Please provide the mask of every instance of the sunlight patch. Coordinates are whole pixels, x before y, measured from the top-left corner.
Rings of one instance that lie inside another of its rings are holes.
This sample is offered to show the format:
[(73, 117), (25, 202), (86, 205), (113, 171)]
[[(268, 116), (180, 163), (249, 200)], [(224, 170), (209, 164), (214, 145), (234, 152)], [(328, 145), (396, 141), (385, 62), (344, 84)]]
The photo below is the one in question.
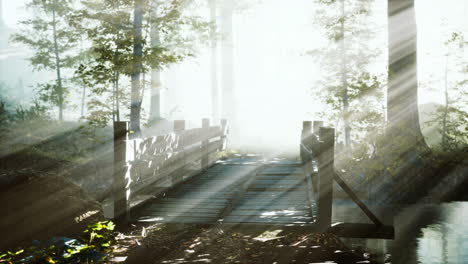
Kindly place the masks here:
[(277, 236), (278, 234), (282, 232), (282, 230), (276, 230), (272, 231), (266, 231), (260, 235), (252, 239), (259, 241), (264, 242), (271, 240), (278, 239), (283, 237), (285, 236)]
[(94, 210), (96, 211), (89, 211), (79, 216), (74, 219), (76, 223), (79, 223), (95, 214), (99, 213), (99, 210)]

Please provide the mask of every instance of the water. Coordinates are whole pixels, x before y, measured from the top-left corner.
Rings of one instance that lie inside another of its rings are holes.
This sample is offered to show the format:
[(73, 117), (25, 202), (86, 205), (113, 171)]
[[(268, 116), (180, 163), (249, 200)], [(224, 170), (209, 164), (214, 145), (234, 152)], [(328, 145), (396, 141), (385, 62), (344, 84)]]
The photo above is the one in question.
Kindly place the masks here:
[[(398, 211), (390, 208), (380, 209), (379, 215), (387, 224), (391, 224), (392, 215), (396, 233), (396, 240), (354, 239), (343, 239), (348, 246), (355, 248), (360, 248), (374, 254), (377, 259), (382, 262), (392, 263), (413, 264), (419, 263), (426, 264), (464, 264), (468, 263), (468, 202), (450, 202), (452, 203), (414, 205)], [(358, 219), (362, 222), (364, 218), (355, 214), (350, 214), (350, 209), (338, 206), (334, 217), (342, 221), (355, 221)]]

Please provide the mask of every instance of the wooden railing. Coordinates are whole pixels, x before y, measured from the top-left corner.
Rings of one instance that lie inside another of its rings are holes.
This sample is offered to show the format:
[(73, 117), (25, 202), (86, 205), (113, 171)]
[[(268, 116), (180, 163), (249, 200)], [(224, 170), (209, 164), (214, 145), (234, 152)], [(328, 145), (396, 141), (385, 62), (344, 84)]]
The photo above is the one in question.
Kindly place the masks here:
[(301, 136), (300, 154), (305, 167), (305, 171), (313, 182), (315, 198), (318, 206), (317, 210), (318, 216), (318, 221), (319, 225), (327, 227), (331, 226), (332, 211), (333, 189), (334, 149), (335, 139), (334, 141), (335, 132), (334, 128), (323, 127), (323, 121), (314, 121), (312, 126), (312, 121), (304, 121)]
[(210, 119), (203, 119), (201, 128), (185, 129), (185, 120), (174, 120), (174, 132), (168, 134), (143, 138), (129, 139), (128, 122), (114, 122), (114, 217), (125, 215), (128, 220), (130, 210), (148, 198), (153, 197), (164, 190), (174, 186), (190, 176), (196, 174), (210, 166), (216, 161), (216, 153), (226, 149), (227, 121), (223, 119), (220, 126), (210, 126)]
[[(323, 127), (323, 122), (319, 121), (304, 121), (301, 135), (300, 154), (304, 169), (307, 177), (311, 177), (314, 188), (315, 199), (317, 203), (318, 223), (319, 228), (325, 231), (331, 232), (341, 236), (372, 238), (394, 238), (394, 230), (393, 226), (385, 226), (366, 205), (359, 198), (348, 184), (336, 172), (334, 168), (335, 150), (335, 129), (331, 128)], [(333, 189), (335, 181), (349, 197), (369, 218), (373, 223), (373, 225), (365, 224), (344, 224), (332, 225), (333, 195)]]

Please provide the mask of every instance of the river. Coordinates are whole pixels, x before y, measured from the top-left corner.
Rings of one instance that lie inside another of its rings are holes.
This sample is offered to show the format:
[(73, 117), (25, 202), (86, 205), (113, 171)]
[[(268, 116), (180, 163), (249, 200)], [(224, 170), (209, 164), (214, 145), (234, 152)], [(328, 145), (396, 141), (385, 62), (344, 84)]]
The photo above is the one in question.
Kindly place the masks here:
[[(384, 222), (395, 226), (395, 240), (361, 239), (342, 239), (350, 248), (357, 248), (373, 254), (375, 259), (382, 263), (423, 264), (468, 264), (468, 202), (453, 202), (439, 204), (423, 204), (408, 206), (403, 209), (387, 208), (373, 208)], [(356, 213), (358, 209), (343, 204), (334, 206), (334, 221), (347, 222), (362, 222), (366, 220), (362, 214)]]

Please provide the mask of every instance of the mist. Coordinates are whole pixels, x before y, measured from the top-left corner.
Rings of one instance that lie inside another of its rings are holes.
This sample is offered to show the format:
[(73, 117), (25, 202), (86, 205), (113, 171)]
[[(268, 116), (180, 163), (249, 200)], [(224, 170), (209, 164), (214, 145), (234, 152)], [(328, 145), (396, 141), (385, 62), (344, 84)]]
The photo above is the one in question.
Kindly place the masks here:
[(466, 155), (468, 148), (468, 48), (467, 0), (138, 0), (126, 1), (94, 0), (0, 0), (0, 209), (5, 216), (0, 221), (0, 262), (41, 263), (123, 262), (128, 263), (323, 263), (466, 263), (466, 222), (468, 170)]
[[(273, 1), (253, 1), (233, 13), (233, 46), (234, 58), (233, 62), (234, 93), (231, 99), (236, 109), (235, 125), (232, 129), (231, 143), (234, 148), (249, 149), (253, 151), (260, 149), (283, 151), (292, 153), (296, 151), (301, 121), (323, 119), (320, 114), (324, 107), (323, 102), (316, 94), (321, 90), (319, 80), (324, 74), (324, 70), (317, 59), (307, 55), (310, 51), (323, 49), (327, 45), (326, 40), (313, 23), (315, 3), (308, 1), (295, 1), (286, 3), (277, 0)], [(419, 73), (420, 90), (419, 104), (440, 103), (442, 90), (434, 88), (443, 73), (443, 24), (450, 24), (452, 28), (467, 30), (462, 18), (468, 7), (459, 1), (453, 1), (449, 4), (435, 1), (417, 1), (416, 8), (418, 25)], [(162, 109), (163, 117), (169, 119), (185, 119), (196, 125), (203, 118), (211, 117), (210, 49), (202, 47), (193, 58), (169, 67), (162, 72)], [(5, 45), (1, 53), (2, 69), (0, 79), (11, 87), (23, 86), (26, 101), (30, 101), (34, 96), (36, 84), (50, 78), (52, 74), (42, 71), (32, 71), (26, 60), (30, 52), (27, 48), (11, 42)], [(5, 1), (3, 11), (3, 20), (8, 28), (2, 42), (7, 43), (8, 35), (18, 29), (17, 22), (32, 15), (24, 7), (23, 1)], [(384, 73), (386, 68), (386, 34), (379, 34), (370, 41), (382, 53), (370, 66), (375, 73)], [(383, 29), (386, 25), (385, 15), (386, 9), (385, 1), (376, 1), (370, 20), (374, 27)], [(77, 120), (81, 117), (78, 110), (80, 90), (72, 90), (73, 96), (66, 116), (67, 120)], [(217, 42), (217, 57), (218, 91), (222, 93), (222, 35)], [(143, 101), (143, 111), (149, 111), (149, 91)], [(198, 13), (208, 19), (209, 12), (206, 6), (199, 9)], [(221, 20), (218, 14), (217, 23)]]

